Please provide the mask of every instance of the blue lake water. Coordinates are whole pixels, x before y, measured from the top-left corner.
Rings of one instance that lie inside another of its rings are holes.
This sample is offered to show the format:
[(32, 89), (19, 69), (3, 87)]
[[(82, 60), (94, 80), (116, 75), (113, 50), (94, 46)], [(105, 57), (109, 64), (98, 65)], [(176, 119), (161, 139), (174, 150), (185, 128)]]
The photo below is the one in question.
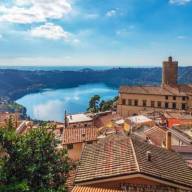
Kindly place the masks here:
[(23, 97), (17, 100), (17, 104), (18, 103), (26, 107), (27, 111), (27, 115), (34, 119), (43, 120), (48, 120), (63, 121), (64, 117), (64, 111), (67, 110), (67, 113), (72, 113), (70, 114), (76, 113), (85, 112), (88, 106), (88, 104), (90, 97), (96, 94), (100, 95), (102, 99), (106, 100), (112, 98), (118, 94), (118, 90), (110, 88), (103, 84), (86, 84), (88, 85), (84, 85), (73, 88), (62, 89), (52, 90), (44, 90), (41, 92), (26, 95)]

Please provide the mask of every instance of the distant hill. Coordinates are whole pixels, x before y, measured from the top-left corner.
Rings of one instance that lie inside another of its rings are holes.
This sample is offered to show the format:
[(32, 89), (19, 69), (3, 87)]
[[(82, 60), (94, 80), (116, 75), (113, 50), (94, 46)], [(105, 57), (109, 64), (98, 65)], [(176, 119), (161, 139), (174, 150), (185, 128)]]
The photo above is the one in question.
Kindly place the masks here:
[[(0, 69), (0, 96), (7, 96), (12, 99), (16, 99), (28, 93), (35, 92), (39, 91), (46, 88), (50, 88), (54, 89), (75, 87), (79, 85), (91, 83), (104, 83), (111, 87), (117, 88), (121, 85), (145, 85), (143, 84), (152, 85), (156, 85), (160, 84), (161, 80), (161, 68), (114, 68), (109, 70), (102, 70), (98, 71), (88, 69), (77, 71), (30, 71), (18, 70), (4, 69)], [(192, 83), (192, 67), (179, 67), (179, 83)]]

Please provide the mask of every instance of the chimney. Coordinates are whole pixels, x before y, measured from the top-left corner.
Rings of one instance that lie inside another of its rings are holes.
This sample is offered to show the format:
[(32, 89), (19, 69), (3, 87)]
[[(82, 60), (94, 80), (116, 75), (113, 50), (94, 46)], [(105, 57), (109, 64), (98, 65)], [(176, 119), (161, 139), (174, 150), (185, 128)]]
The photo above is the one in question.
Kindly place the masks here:
[(172, 147), (170, 146), (172, 146), (171, 141), (171, 133), (169, 130), (166, 134), (166, 146), (167, 150), (171, 150)]
[(146, 156), (147, 154), (147, 161), (151, 161), (152, 159), (152, 155), (150, 151), (147, 151)]

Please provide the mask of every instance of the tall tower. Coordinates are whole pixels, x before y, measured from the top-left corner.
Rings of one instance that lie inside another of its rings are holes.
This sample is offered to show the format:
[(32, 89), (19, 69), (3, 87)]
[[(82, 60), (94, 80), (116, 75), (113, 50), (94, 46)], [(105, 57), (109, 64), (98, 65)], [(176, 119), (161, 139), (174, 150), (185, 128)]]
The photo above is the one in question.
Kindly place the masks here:
[(162, 74), (162, 86), (165, 85), (177, 85), (178, 71), (178, 63), (177, 61), (173, 61), (172, 57), (170, 57), (169, 56), (168, 61), (164, 61), (163, 63)]

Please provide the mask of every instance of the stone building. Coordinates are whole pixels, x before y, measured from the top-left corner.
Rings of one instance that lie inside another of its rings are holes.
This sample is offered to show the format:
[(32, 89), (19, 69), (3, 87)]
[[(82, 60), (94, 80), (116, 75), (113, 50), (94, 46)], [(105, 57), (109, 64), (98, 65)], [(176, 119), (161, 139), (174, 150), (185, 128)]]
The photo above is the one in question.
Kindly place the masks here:
[(119, 99), (117, 107), (117, 113), (122, 116), (126, 117), (135, 114), (139, 114), (140, 111), (147, 110), (160, 111), (164, 110), (175, 111), (192, 111), (192, 84), (177, 84), (178, 72), (178, 62), (171, 59), (173, 58), (169, 56), (168, 61), (163, 62), (162, 77), (162, 82), (161, 86), (121, 86), (119, 92)]

